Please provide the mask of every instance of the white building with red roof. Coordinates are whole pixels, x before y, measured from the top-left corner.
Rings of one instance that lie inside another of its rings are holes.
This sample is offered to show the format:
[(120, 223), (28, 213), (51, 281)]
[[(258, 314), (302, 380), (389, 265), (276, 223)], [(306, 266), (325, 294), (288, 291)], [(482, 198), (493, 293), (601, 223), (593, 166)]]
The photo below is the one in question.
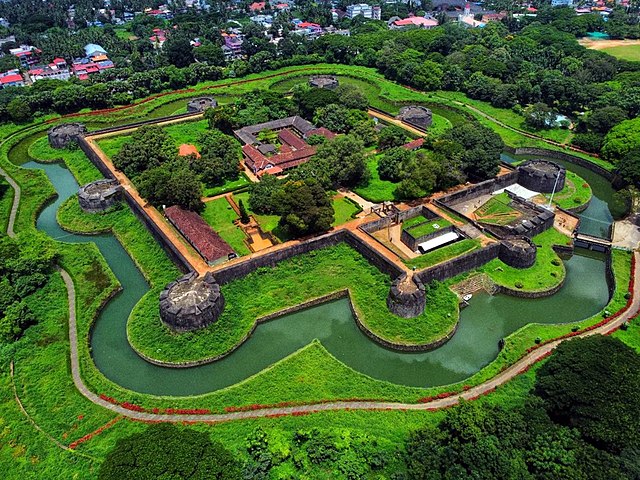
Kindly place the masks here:
[(0, 88), (21, 87), (25, 85), (24, 79), (17, 68), (0, 74)]
[(403, 19), (398, 18), (400, 17), (393, 17), (388, 21), (388, 25), (390, 29), (402, 29), (412, 27), (416, 27), (425, 29), (429, 29), (434, 28), (438, 26), (438, 21), (432, 18), (421, 17), (417, 16), (413, 16)]
[(28, 74), (31, 82), (35, 82), (39, 80), (46, 79), (68, 80), (71, 76), (71, 73), (66, 61), (61, 58), (55, 58), (50, 64), (46, 65), (33, 66), (33, 67), (29, 69)]

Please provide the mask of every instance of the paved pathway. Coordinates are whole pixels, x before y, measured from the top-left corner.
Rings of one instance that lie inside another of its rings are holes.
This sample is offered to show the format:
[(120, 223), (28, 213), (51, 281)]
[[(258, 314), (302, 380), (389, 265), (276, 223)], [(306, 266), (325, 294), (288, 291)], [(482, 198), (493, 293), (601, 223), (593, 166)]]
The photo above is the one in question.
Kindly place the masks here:
[[(60, 270), (67, 289), (69, 305), (69, 332), (71, 356), (71, 368), (74, 384), (83, 395), (94, 403), (121, 415), (140, 421), (189, 422), (201, 422), (214, 423), (245, 419), (298, 414), (349, 409), (354, 410), (433, 410), (448, 407), (459, 403), (461, 399), (470, 400), (491, 392), (515, 377), (524, 369), (532, 365), (551, 352), (564, 340), (558, 340), (544, 345), (528, 354), (494, 377), (458, 395), (425, 403), (411, 403), (360, 401), (347, 401), (284, 407), (268, 408), (250, 411), (219, 414), (188, 415), (174, 414), (158, 414), (133, 411), (106, 401), (91, 391), (84, 385), (80, 373), (78, 353), (78, 342), (76, 321), (75, 292), (73, 281), (66, 271)], [(580, 337), (610, 333), (634, 316), (640, 308), (640, 256), (634, 252), (635, 274), (634, 291), (630, 307), (621, 315), (607, 324), (588, 332), (582, 333)]]

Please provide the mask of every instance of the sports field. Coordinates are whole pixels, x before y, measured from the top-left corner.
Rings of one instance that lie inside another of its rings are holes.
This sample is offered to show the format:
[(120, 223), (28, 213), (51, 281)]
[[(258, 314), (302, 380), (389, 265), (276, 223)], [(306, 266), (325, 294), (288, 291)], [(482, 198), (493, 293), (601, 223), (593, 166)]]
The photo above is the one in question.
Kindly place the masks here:
[(579, 43), (589, 49), (600, 50), (605, 52), (622, 60), (635, 61), (640, 61), (640, 40), (601, 40), (581, 39)]

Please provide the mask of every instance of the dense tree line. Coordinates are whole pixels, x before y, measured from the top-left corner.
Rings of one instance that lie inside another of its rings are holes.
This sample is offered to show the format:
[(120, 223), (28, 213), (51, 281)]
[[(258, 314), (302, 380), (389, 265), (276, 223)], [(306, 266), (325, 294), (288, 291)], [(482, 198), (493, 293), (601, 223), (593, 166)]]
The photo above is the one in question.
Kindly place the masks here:
[(20, 338), (28, 327), (36, 322), (36, 317), (27, 304), (27, 298), (47, 282), (52, 271), (57, 255), (51, 243), (44, 234), (36, 233), (29, 233), (28, 235), (22, 234), (14, 239), (6, 236), (0, 236), (0, 343), (10, 343)]
[(156, 126), (143, 126), (133, 133), (130, 140), (125, 143), (113, 158), (114, 165), (136, 183), (142, 196), (156, 206), (178, 205), (189, 210), (200, 210), (203, 206), (201, 201), (203, 186), (212, 187), (221, 185), (226, 181), (232, 181), (238, 179), (241, 154), (240, 146), (236, 139), (214, 129), (201, 134), (197, 139), (201, 156), (190, 155), (179, 157), (174, 141), (163, 128)]
[[(94, 76), (86, 83), (43, 81), (28, 89), (7, 89), (0, 92), (0, 117), (24, 121), (37, 114), (53, 111), (64, 113), (87, 107), (98, 108), (127, 103), (150, 94), (195, 84), (199, 81), (218, 79), (226, 75), (238, 76), (289, 65), (323, 61), (375, 67), (388, 78), (424, 90), (444, 89), (463, 92), (472, 98), (487, 101), (500, 108), (509, 108), (524, 114), (530, 128), (540, 129), (556, 125), (556, 116), (561, 113), (576, 119), (574, 145), (598, 154), (610, 129), (627, 118), (635, 118), (640, 112), (640, 70), (636, 64), (616, 59), (601, 52), (584, 49), (575, 38), (589, 31), (606, 29), (621, 22), (628, 24), (630, 37), (637, 26), (637, 12), (616, 9), (605, 26), (598, 15), (577, 16), (570, 8), (541, 8), (537, 17), (516, 19), (508, 17), (502, 22), (492, 22), (482, 29), (467, 29), (452, 22), (431, 30), (389, 31), (384, 22), (360, 21), (352, 27), (352, 36), (326, 35), (310, 43), (299, 35), (289, 34), (277, 45), (267, 42), (261, 27), (252, 23), (244, 27), (246, 60), (233, 61), (225, 71), (222, 67), (219, 28), (191, 14), (176, 18), (177, 29), (171, 31), (165, 48), (160, 54), (144, 36), (137, 43), (119, 39), (112, 30), (82, 30), (77, 44), (67, 51), (77, 53), (80, 43), (95, 39), (96, 33), (104, 33), (104, 42), (116, 52), (122, 51), (123, 62), (116, 60), (121, 67)], [(366, 142), (371, 136), (371, 126), (350, 111), (360, 109), (359, 100), (346, 92), (321, 91), (306, 95), (305, 102), (297, 102), (301, 112), (308, 115), (323, 106), (316, 119), (320, 124), (331, 125), (337, 131), (351, 133)], [(217, 113), (237, 125), (244, 124), (261, 116), (265, 121), (289, 112), (291, 105), (269, 111), (254, 104), (236, 119), (237, 110)], [(133, 27), (140, 35), (146, 35), (158, 20), (143, 16), (135, 19)], [(65, 32), (54, 31), (45, 39), (56, 49), (66, 50)], [(186, 39), (196, 35), (202, 36), (204, 46), (193, 49)], [(614, 159), (624, 173), (634, 169), (623, 167), (629, 159)], [(287, 27), (284, 15), (277, 28)], [(186, 65), (199, 57), (200, 63)], [(343, 98), (355, 103), (342, 102)]]

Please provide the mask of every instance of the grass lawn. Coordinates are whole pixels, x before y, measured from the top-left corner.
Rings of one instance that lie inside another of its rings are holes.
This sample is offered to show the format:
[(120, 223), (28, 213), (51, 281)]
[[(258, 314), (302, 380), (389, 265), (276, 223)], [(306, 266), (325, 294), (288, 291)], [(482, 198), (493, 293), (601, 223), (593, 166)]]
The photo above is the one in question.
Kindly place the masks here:
[(405, 319), (391, 314), (386, 305), (390, 279), (345, 243), (321, 249), (283, 261), (271, 268), (263, 268), (221, 287), (226, 300), (225, 310), (215, 324), (199, 331), (175, 335), (160, 324), (159, 317), (144, 315), (130, 317), (127, 329), (129, 338), (135, 349), (152, 358), (173, 362), (190, 361), (213, 357), (229, 351), (251, 330), (257, 318), (345, 288), (349, 289), (353, 303), (364, 325), (379, 336), (393, 342), (408, 344), (422, 344), (438, 339), (450, 331), (457, 319), (458, 306), (456, 296), (442, 284), (429, 290), (428, 300), (430, 307), (427, 312), (415, 318)]
[(453, 224), (445, 219), (441, 218), (427, 221), (418, 225), (408, 228), (403, 227), (409, 234), (415, 238), (418, 238), (438, 231)]
[(519, 211), (509, 206), (511, 201), (506, 192), (505, 192), (492, 196), (490, 199), (474, 212), (479, 222), (497, 225), (506, 225), (512, 222), (521, 216)]
[(415, 226), (428, 221), (423, 215), (418, 215), (418, 216), (408, 219), (403, 222), (402, 221), (402, 226), (403, 230), (407, 230)]
[(570, 239), (554, 228), (552, 228), (532, 238), (533, 242), (538, 245), (536, 261), (532, 267), (525, 269), (519, 269), (511, 267), (496, 259), (479, 268), (479, 271), (486, 273), (499, 285), (512, 289), (521, 289), (525, 291), (535, 291), (546, 290), (557, 285), (564, 279), (566, 272), (563, 263), (552, 248), (553, 244), (567, 245)]
[(201, 215), (206, 222), (232, 247), (234, 251), (240, 255), (248, 255), (250, 252), (244, 241), (246, 237), (242, 230), (232, 223), (239, 218), (238, 216), (225, 198), (220, 198), (209, 202), (205, 202), (205, 208)]
[(397, 187), (397, 183), (392, 182), (385, 180), (381, 180), (377, 170), (378, 166), (378, 156), (370, 156), (367, 161), (367, 167), (370, 172), (370, 178), (369, 183), (365, 186), (353, 188), (354, 192), (366, 200), (376, 203), (381, 203), (385, 201), (391, 201), (395, 200), (394, 193)]
[(332, 225), (334, 226), (338, 226), (351, 220), (355, 215), (361, 211), (359, 207), (348, 199), (343, 197), (342, 197), (332, 199), (332, 203), (334, 210), (335, 219)]
[(608, 54), (620, 59), (624, 60), (633, 61), (640, 61), (640, 45), (621, 45), (623, 46), (618, 46), (607, 48), (601, 50)]
[(215, 187), (204, 187), (204, 197), (210, 197), (234, 191), (251, 184), (252, 183), (244, 173), (241, 173), (237, 180), (230, 181), (226, 181), (223, 185)]
[(249, 192), (243, 192), (238, 194), (234, 194), (233, 197), (238, 204), (241, 199), (244, 204), (249, 214), (254, 216), (260, 225), (263, 231), (267, 232), (271, 232), (277, 235), (278, 230), (278, 223), (281, 216), (275, 215), (266, 215), (256, 214), (250, 209), (249, 196)]
[(459, 256), (466, 253), (479, 249), (481, 245), (479, 241), (472, 239), (464, 239), (411, 259), (403, 261), (408, 266), (420, 270)]
[[(588, 183), (579, 176), (572, 172), (567, 170), (566, 175), (565, 188), (553, 195), (553, 203), (562, 208), (569, 209), (578, 207), (587, 203), (592, 198), (592, 190)], [(545, 194), (547, 200), (551, 198), (551, 194)]]
[(8, 223), (11, 210), (13, 202), (13, 190), (5, 180), (2, 176), (0, 179), (0, 234), (6, 233)]

